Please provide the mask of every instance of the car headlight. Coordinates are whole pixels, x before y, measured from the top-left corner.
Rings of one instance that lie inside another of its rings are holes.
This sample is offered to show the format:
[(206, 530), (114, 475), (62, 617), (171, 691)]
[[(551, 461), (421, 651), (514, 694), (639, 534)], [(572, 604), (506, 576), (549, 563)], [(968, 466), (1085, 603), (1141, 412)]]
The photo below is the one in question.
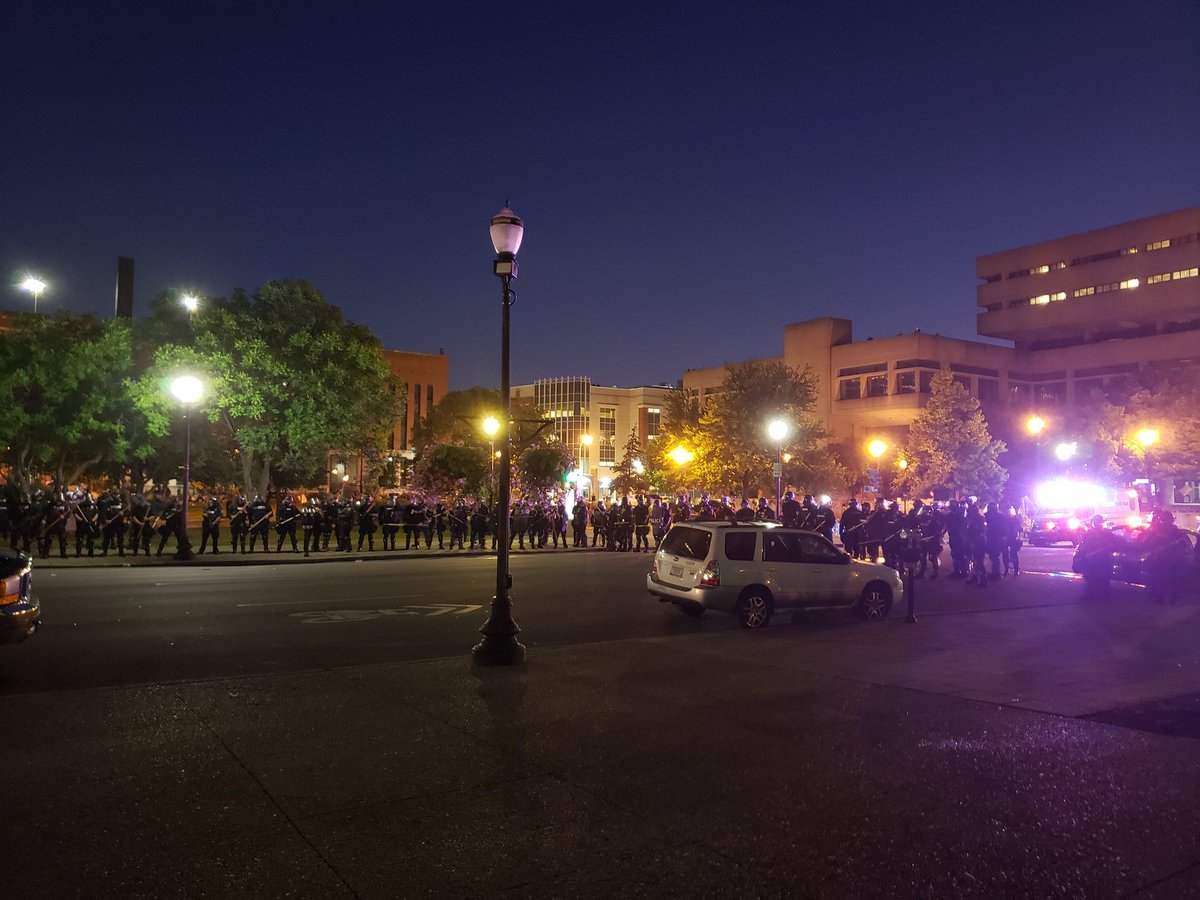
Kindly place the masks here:
[(1043, 524), (1043, 529), (1049, 531), (1054, 530), (1056, 524), (1052, 521), (1048, 521)]
[(1075, 517), (1071, 517), (1067, 522), (1068, 528), (1072, 530), (1078, 529), (1082, 524), (1081, 520)]

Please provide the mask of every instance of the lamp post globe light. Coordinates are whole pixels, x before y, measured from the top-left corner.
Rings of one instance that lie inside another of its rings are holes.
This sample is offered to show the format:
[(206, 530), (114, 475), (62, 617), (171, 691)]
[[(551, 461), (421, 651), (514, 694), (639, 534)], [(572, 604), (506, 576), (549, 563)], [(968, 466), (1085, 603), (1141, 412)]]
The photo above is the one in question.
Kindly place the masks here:
[(33, 313), (37, 313), (38, 302), (42, 293), (46, 287), (46, 283), (36, 276), (30, 275), (24, 279), (20, 285), (21, 289), (31, 294), (34, 300)]
[(776, 443), (778, 452), (775, 467), (775, 473), (777, 477), (776, 508), (778, 512), (781, 507), (783, 464), (783, 442), (788, 435), (790, 429), (787, 421), (777, 417), (768, 424), (768, 436)]
[(518, 275), (517, 255), (523, 239), (523, 222), (507, 205), (490, 220), (490, 236), (496, 255), (493, 264), (493, 273), (502, 281), (501, 367), (501, 423), (504, 430), (500, 444), (500, 472), (496, 519), (497, 555), (496, 590), (491, 603), (488, 619), (479, 629), (484, 638), (472, 649), (472, 660), (478, 665), (497, 666), (524, 663), (527, 649), (515, 638), (521, 631), (513, 619), (510, 595), (511, 577), (509, 570), (509, 543), (511, 490), (510, 312), (515, 297), (510, 284)]
[[(583, 474), (587, 477), (588, 483), (588, 493), (592, 492), (594, 485), (592, 481), (590, 459), (590, 449), (593, 442), (593, 436), (589, 433), (580, 434), (580, 468)], [(585, 446), (587, 449), (587, 460), (586, 467), (584, 466)], [(588, 499), (586, 494), (583, 499)]]
[(1067, 462), (1076, 455), (1078, 448), (1077, 442), (1061, 442), (1055, 448), (1055, 454), (1058, 459), (1063, 462)]
[(192, 406), (202, 398), (204, 391), (203, 383), (195, 376), (186, 374), (174, 378), (170, 386), (171, 393), (183, 406), (186, 431), (182, 510), (182, 534), (185, 539), (181, 542), (177, 541), (177, 557), (183, 559), (192, 559), (192, 553), (187, 535), (189, 507), (190, 475), (190, 413)]
[(199, 307), (199, 298), (195, 295), (190, 293), (186, 293), (180, 296), (179, 301), (182, 307), (189, 313), (195, 313)]
[(496, 457), (495, 444), (495, 437), (500, 428), (500, 423), (495, 417), (489, 416), (482, 421), (482, 428), (489, 439), (489, 504), (493, 504), (495, 500), (494, 494), (495, 488), (495, 461)]

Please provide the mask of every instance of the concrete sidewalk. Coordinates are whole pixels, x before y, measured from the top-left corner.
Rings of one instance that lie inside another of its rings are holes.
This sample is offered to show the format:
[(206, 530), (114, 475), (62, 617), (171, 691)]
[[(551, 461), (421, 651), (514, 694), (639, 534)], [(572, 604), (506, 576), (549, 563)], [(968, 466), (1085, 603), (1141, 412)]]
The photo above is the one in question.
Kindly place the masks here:
[(0, 804), (11, 842), (0, 863), (3, 896), (496, 896), (1195, 896), (1200, 888), (1200, 741), (1078, 718), (1200, 690), (1200, 606), (1155, 607), (1129, 595), (1101, 607), (1065, 602), (1078, 586), (1046, 577), (1024, 581), (1022, 591), (1061, 593), (1064, 603), (930, 612), (909, 626), (897, 615), (876, 624), (833, 618), (756, 632), (703, 632), (682, 636), (531, 650), (528, 665), (508, 670), (474, 669), (465, 656), (424, 662), (190, 683), (0, 697), (6, 755), (0, 770)]

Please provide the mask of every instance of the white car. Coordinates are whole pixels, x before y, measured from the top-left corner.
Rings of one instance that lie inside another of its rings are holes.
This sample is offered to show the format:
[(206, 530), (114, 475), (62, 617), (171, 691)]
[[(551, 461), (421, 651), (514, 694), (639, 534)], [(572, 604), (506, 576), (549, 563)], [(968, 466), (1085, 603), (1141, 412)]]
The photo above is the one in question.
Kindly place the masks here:
[(899, 574), (892, 567), (855, 560), (817, 533), (765, 523), (689, 522), (674, 524), (659, 546), (646, 582), (648, 591), (663, 601), (678, 604), (685, 613), (696, 617), (709, 608), (735, 614), (744, 628), (764, 627), (777, 609), (824, 609), (856, 607), (865, 618), (878, 619), (888, 614), (894, 599), (901, 596), (903, 589)]

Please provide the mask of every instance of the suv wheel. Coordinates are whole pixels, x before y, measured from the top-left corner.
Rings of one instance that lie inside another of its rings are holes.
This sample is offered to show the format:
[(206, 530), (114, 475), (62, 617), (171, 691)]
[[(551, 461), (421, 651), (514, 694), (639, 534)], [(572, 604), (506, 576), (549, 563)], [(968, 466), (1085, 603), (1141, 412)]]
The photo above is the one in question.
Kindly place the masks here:
[(736, 615), (742, 627), (751, 629), (765, 627), (768, 623), (771, 617), (773, 609), (773, 600), (770, 593), (766, 588), (757, 586), (748, 588), (744, 591), (739, 599), (736, 609)]
[(872, 582), (865, 587), (861, 596), (858, 609), (863, 618), (870, 620), (884, 618), (890, 610), (893, 600), (891, 588), (884, 584), (877, 582)]

